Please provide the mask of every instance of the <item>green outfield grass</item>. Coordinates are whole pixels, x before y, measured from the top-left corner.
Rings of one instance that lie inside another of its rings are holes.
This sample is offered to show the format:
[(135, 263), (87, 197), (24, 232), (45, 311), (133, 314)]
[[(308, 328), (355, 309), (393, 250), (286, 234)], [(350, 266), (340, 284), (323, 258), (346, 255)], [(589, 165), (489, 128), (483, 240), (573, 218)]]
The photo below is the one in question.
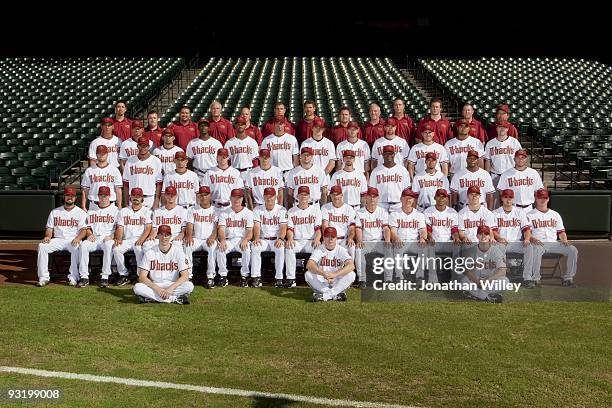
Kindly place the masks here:
[[(130, 287), (100, 289), (93, 287), (78, 289), (52, 284), (44, 289), (27, 286), (0, 286), (0, 365), (228, 388), (354, 400), (430, 406), (608, 406), (612, 392), (611, 303), (571, 302), (512, 303), (496, 304), (451, 301), (361, 303), (358, 290), (349, 290), (349, 302), (310, 303), (310, 291), (305, 288), (288, 289), (196, 288), (190, 305), (137, 305)], [(162, 390), (0, 373), (0, 388), (54, 386), (64, 389), (63, 404), (70, 406), (271, 406), (271, 401), (208, 395), (188, 391)], [(281, 406), (301, 407), (307, 404), (289, 403)]]

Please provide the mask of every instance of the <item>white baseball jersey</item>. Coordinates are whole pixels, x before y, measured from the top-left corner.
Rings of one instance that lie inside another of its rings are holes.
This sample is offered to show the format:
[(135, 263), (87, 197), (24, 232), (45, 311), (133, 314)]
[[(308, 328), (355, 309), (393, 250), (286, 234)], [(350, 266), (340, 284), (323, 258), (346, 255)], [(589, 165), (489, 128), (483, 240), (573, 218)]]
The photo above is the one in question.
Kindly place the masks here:
[(174, 157), (177, 152), (183, 152), (183, 149), (175, 145), (171, 149), (166, 149), (163, 145), (153, 150), (153, 155), (159, 158), (162, 165), (162, 170), (164, 175), (168, 174), (176, 169), (175, 161)]
[(297, 191), (300, 186), (308, 186), (310, 190), (310, 201), (316, 201), (321, 199), (321, 189), (328, 186), (328, 179), (323, 169), (317, 166), (313, 165), (309, 169), (305, 169), (301, 166), (296, 167), (285, 175), (286, 187), (293, 190), (294, 198), (297, 203)]
[(117, 221), (117, 226), (123, 226), (123, 239), (127, 240), (140, 238), (144, 232), (146, 225), (151, 224), (152, 222), (152, 211), (143, 205), (138, 211), (134, 211), (132, 207), (125, 207), (120, 210)]
[(487, 277), (493, 275), (497, 269), (506, 267), (506, 258), (505, 251), (501, 245), (490, 245), (487, 251), (482, 251), (478, 245), (477, 245), (469, 250), (469, 258), (474, 259), (480, 259), (482, 263), (476, 263), (475, 272), (478, 277)]
[(287, 224), (288, 221), (286, 208), (276, 203), (272, 210), (267, 210), (265, 205), (258, 206), (254, 212), (254, 222), (260, 224), (260, 238), (267, 238), (278, 237), (279, 235), (281, 224)]
[(397, 229), (397, 234), (403, 242), (417, 242), (420, 236), (419, 231), (426, 228), (426, 220), (424, 214), (413, 208), (409, 214), (402, 210), (391, 212), (389, 216), (389, 227)]
[(88, 154), (88, 159), (97, 160), (96, 151), (98, 146), (103, 145), (107, 147), (108, 151), (108, 156), (107, 160), (111, 166), (119, 168), (119, 160), (118, 160), (121, 143), (121, 140), (116, 136), (112, 136), (112, 138), (108, 139), (99, 136), (90, 143)]
[(477, 231), (478, 227), (483, 225), (487, 226), (491, 229), (497, 228), (497, 223), (495, 217), (492, 212), (487, 209), (486, 207), (481, 205), (476, 213), (467, 206), (463, 208), (459, 211), (459, 229), (473, 242), (477, 242)]
[(245, 207), (244, 206), (240, 212), (236, 212), (231, 208), (224, 212), (219, 214), (219, 218), (218, 225), (224, 227), (225, 227), (225, 235), (226, 239), (237, 238), (245, 238), (248, 228), (253, 228), (254, 222), (254, 216), (252, 211)]
[(162, 190), (169, 186), (174, 186), (177, 191), (177, 203), (182, 206), (187, 205), (196, 205), (196, 194), (200, 186), (199, 178), (192, 170), (186, 170), (184, 173), (180, 174), (175, 171), (168, 173), (164, 176)]
[(500, 141), (496, 138), (493, 139), (486, 143), (484, 158), (491, 162), (491, 173), (500, 174), (515, 166), (514, 156), (516, 151), (523, 149), (520, 143), (516, 138), (508, 136), (505, 141)]
[(435, 204), (435, 192), (439, 189), (445, 189), (450, 195), (450, 188), (448, 178), (439, 170), (435, 170), (435, 173), (431, 174), (425, 172), (415, 175), (412, 184), (412, 191), (419, 193), (417, 204), (423, 208), (426, 208)]
[(365, 171), (365, 162), (371, 158), (371, 152), (368, 143), (363, 140), (359, 139), (354, 143), (347, 140), (340, 142), (336, 149), (336, 155), (339, 160), (343, 160), (343, 153), (346, 149), (355, 152), (355, 156), (354, 163), (353, 167), (358, 171), (363, 172)]
[(409, 155), (410, 149), (405, 139), (396, 136), (391, 139), (385, 137), (381, 137), (376, 140), (373, 145), (371, 153), (371, 157), (373, 160), (377, 160), (378, 165), (382, 164), (383, 160), (383, 150), (384, 146), (390, 145), (394, 147), (395, 153), (394, 159), (397, 164), (404, 166), (404, 164)]
[(403, 190), (411, 186), (410, 177), (408, 171), (404, 166), (396, 164), (389, 168), (381, 164), (374, 169), (370, 176), (369, 185), (378, 189), (379, 193), (379, 199), (381, 203), (399, 203), (401, 200), (401, 194)]
[(313, 157), (313, 162), (314, 166), (318, 166), (322, 169), (325, 170), (325, 169), (331, 160), (337, 160), (336, 150), (333, 142), (329, 138), (325, 137), (318, 141), (310, 137), (301, 143), (301, 148), (308, 147), (312, 148), (314, 152)]
[(524, 171), (519, 171), (514, 168), (509, 169), (503, 173), (500, 177), (497, 187), (499, 191), (506, 189), (513, 189), (515, 196), (515, 205), (529, 205), (534, 203), (535, 199), (534, 194), (539, 189), (544, 188), (540, 174), (532, 168), (527, 167)]
[(450, 184), (450, 188), (452, 192), (458, 193), (460, 202), (463, 205), (467, 205), (467, 191), (470, 186), (478, 186), (481, 192), (480, 199), (481, 204), (486, 202), (486, 195), (494, 193), (495, 191), (490, 174), (483, 169), (479, 168), (473, 172), (466, 169), (462, 170), (458, 173), (454, 174)]
[(153, 223), (153, 227), (156, 231), (160, 225), (168, 225), (171, 229), (172, 238), (174, 238), (181, 232), (182, 228), (186, 226), (187, 216), (187, 211), (183, 207), (176, 205), (173, 209), (169, 209), (164, 206), (155, 210), (152, 217)]
[(157, 157), (150, 155), (146, 160), (140, 160), (137, 155), (130, 158), (125, 165), (123, 173), (124, 186), (127, 183), (129, 191), (137, 186), (142, 189), (145, 196), (153, 196), (156, 192), (156, 184), (163, 182), (162, 167), (161, 162)]
[(51, 211), (46, 224), (46, 228), (53, 229), (53, 237), (61, 239), (72, 240), (78, 235), (80, 229), (81, 229), (86, 225), (87, 213), (80, 208), (75, 206), (70, 211), (66, 210), (64, 206), (60, 206)]
[(361, 194), (367, 192), (368, 185), (364, 173), (361, 171), (355, 170), (348, 172), (344, 170), (340, 170), (332, 175), (329, 187), (330, 190), (333, 185), (338, 185), (342, 187), (344, 202), (352, 206), (360, 205), (361, 201)]
[(533, 237), (543, 242), (556, 242), (559, 234), (565, 232), (563, 221), (559, 213), (551, 209), (547, 209), (547, 211), (543, 212), (537, 209), (532, 209), (527, 215), (530, 225)]
[(361, 229), (363, 233), (363, 241), (367, 242), (378, 241), (383, 241), (384, 239), (383, 228), (389, 224), (389, 213), (378, 205), (372, 213), (365, 207), (358, 210), (356, 216), (357, 220), (356, 227)]
[(324, 272), (334, 272), (342, 268), (346, 262), (352, 259), (345, 248), (336, 243), (334, 249), (330, 251), (323, 245), (321, 245), (314, 250), (310, 257), (320, 268)]
[(435, 142), (429, 145), (425, 145), (424, 143), (420, 143), (412, 147), (408, 157), (408, 161), (412, 162), (415, 166), (415, 174), (420, 173), (425, 171), (426, 167), (425, 161), (425, 157), (427, 153), (432, 152), (436, 153), (437, 158), (436, 167), (437, 170), (441, 170), (440, 164), (449, 161), (446, 150), (443, 146)]
[(221, 143), (216, 139), (211, 137), (207, 140), (203, 140), (200, 138), (193, 139), (188, 143), (186, 151), (187, 157), (192, 160), (193, 167), (197, 170), (199, 174), (203, 174), (207, 171), (216, 167), (217, 167), (217, 151), (223, 147)]
[(315, 231), (321, 228), (322, 218), (321, 208), (317, 205), (310, 205), (305, 209), (301, 209), (297, 206), (292, 207), (288, 212), (288, 230), (292, 230), (294, 235), (294, 240), (310, 240), (314, 239)]
[(186, 270), (190, 267), (187, 262), (182, 248), (175, 245), (171, 245), (170, 249), (167, 253), (163, 253), (157, 246), (145, 253), (139, 265), (140, 268), (149, 272), (149, 279), (156, 283), (169, 282), (176, 282), (179, 278), (181, 272)]
[(265, 188), (272, 187), (276, 189), (277, 193), (283, 188), (285, 187), (282, 172), (278, 167), (272, 166), (266, 171), (259, 166), (249, 171), (246, 182), (246, 187), (250, 189), (253, 195), (254, 202), (258, 205), (264, 204), (264, 198), (263, 193)]
[(525, 210), (519, 207), (513, 206), (511, 212), (506, 212), (502, 206), (493, 211), (493, 213), (496, 219), (496, 227), (500, 236), (510, 242), (517, 242), (522, 240), (522, 233), (531, 228)]
[(258, 158), (259, 148), (257, 141), (245, 134), (244, 140), (237, 137), (233, 137), (225, 143), (225, 148), (229, 151), (231, 166), (240, 170), (248, 169), (253, 167), (253, 160)]
[(215, 228), (217, 221), (214, 205), (207, 208), (203, 208), (198, 205), (194, 207), (189, 209), (187, 213), (187, 223), (193, 224), (193, 237), (198, 239), (205, 240), (211, 236)]
[(344, 203), (341, 207), (336, 207), (330, 202), (321, 207), (322, 221), (328, 221), (328, 227), (332, 227), (336, 228), (338, 238), (341, 239), (347, 237), (350, 225), (356, 225), (356, 212), (352, 207)]
[(216, 167), (208, 171), (204, 177), (203, 185), (210, 187), (213, 200), (219, 202), (230, 202), (231, 189), (240, 189), (244, 187), (244, 184), (239, 171), (231, 166), (224, 170)]
[(444, 146), (446, 150), (449, 162), (449, 173), (456, 173), (466, 168), (466, 163), (467, 153), (471, 150), (478, 151), (479, 157), (483, 157), (484, 153), (482, 143), (477, 139), (469, 135), (465, 140), (461, 140), (455, 137), (448, 140)]
[[(121, 145), (119, 155), (119, 159), (126, 160), (138, 154), (138, 147), (137, 143), (133, 138), (129, 138), (122, 142)], [(152, 151), (153, 149), (153, 142), (149, 139), (149, 150)]]
[(294, 168), (293, 161), (293, 155), (299, 155), (299, 149), (297, 139), (292, 135), (285, 133), (284, 135), (279, 137), (274, 134), (267, 136), (262, 142), (262, 148), (269, 149), (273, 165), (284, 171), (290, 170)]
[(459, 231), (459, 217), (457, 212), (452, 208), (447, 206), (443, 211), (438, 211), (435, 206), (431, 206), (425, 210), (423, 214), (424, 214), (428, 231), (431, 232), (433, 239), (437, 242), (447, 242), (452, 241), (452, 234)]
[(89, 201), (98, 202), (98, 191), (101, 186), (107, 186), (110, 190), (110, 201), (113, 202), (117, 200), (115, 188), (123, 185), (122, 177), (117, 167), (108, 164), (104, 167), (98, 167), (97, 165), (87, 168), (82, 178), (81, 187), (89, 189), (88, 196)]
[(117, 222), (119, 210), (114, 203), (104, 208), (100, 208), (97, 210), (92, 210), (88, 211), (87, 216), (86, 227), (91, 229), (95, 237), (103, 237), (112, 236), (115, 229), (116, 222)]

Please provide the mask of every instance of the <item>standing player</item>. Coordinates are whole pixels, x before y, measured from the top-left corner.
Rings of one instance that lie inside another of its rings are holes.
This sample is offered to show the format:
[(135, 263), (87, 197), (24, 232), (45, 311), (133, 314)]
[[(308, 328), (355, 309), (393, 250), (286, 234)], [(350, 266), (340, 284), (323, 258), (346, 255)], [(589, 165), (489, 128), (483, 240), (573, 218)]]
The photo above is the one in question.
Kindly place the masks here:
[(343, 169), (334, 173), (331, 179), (329, 187), (337, 185), (341, 187), (345, 203), (352, 207), (356, 212), (361, 206), (361, 196), (367, 192), (367, 181), (363, 172), (355, 170), (353, 165), (355, 161), (355, 152), (350, 150), (343, 150), (343, 159), (345, 164)]
[[(131, 121), (132, 133), (131, 138), (124, 140), (121, 144), (119, 155), (120, 164), (122, 171), (128, 159), (137, 155), (139, 151), (138, 146), (138, 139), (143, 136), (144, 131), (142, 122), (137, 120)], [(149, 148), (149, 150), (153, 151), (153, 142), (147, 139)]]
[(311, 136), (301, 143), (301, 148), (310, 147), (313, 152), (313, 163), (316, 167), (320, 167), (328, 176), (335, 167), (337, 158), (335, 147), (332, 141), (326, 137), (324, 137), (325, 123), (322, 118), (315, 117), (312, 122), (312, 127)]
[(209, 127), (209, 123), (208, 119), (201, 119), (198, 123), (199, 132), (200, 134), (199, 138), (194, 139), (189, 142), (186, 152), (188, 157), (192, 162), (192, 166), (194, 170), (200, 178), (200, 183), (203, 184), (203, 180), (206, 172), (217, 167), (217, 151), (223, 148), (222, 144), (217, 140), (211, 137), (208, 131)]
[[(347, 106), (344, 106), (339, 109), (338, 118), (338, 124), (332, 127), (329, 133), (329, 137), (336, 146), (347, 139), (349, 135), (348, 128), (349, 123), (351, 123), (351, 111)], [(352, 122), (357, 125), (357, 129), (356, 138), (362, 139), (361, 130), (356, 122)], [(340, 154), (336, 156), (341, 157)]]
[(240, 175), (240, 172), (229, 165), (229, 153), (227, 149), (222, 148), (217, 151), (217, 167), (212, 169), (207, 172), (201, 185), (207, 185), (211, 190), (213, 202), (219, 211), (227, 209), (230, 205), (228, 198), (234, 189), (242, 189), (244, 186), (243, 180)]
[(162, 136), (163, 143), (161, 147), (155, 148), (153, 152), (154, 156), (158, 157), (162, 165), (162, 171), (165, 176), (170, 173), (176, 169), (175, 162), (175, 157), (176, 153), (181, 152), (185, 152), (179, 147), (174, 144), (174, 133), (172, 129), (167, 129), (163, 131)]
[(561, 284), (565, 287), (574, 287), (573, 279), (576, 273), (577, 267), (578, 250), (568, 239), (564, 227), (562, 219), (559, 213), (549, 208), (548, 209), (549, 195), (548, 189), (540, 189), (535, 192), (536, 204), (536, 208), (530, 211), (527, 215), (532, 230), (531, 241), (533, 252), (533, 267), (530, 275), (524, 278), (529, 281), (529, 287), (533, 281), (536, 286), (539, 286), (541, 261), (543, 254), (550, 253), (563, 255), (567, 256), (566, 271)]
[[(203, 250), (207, 252), (207, 280), (206, 287), (211, 290), (215, 285), (214, 281), (216, 264), (217, 234), (217, 220), (214, 207), (212, 207), (212, 198), (209, 186), (201, 186), (198, 191), (198, 205), (188, 210), (185, 230), (184, 247), (186, 257), (190, 265), (193, 265), (193, 252)], [(191, 279), (193, 275), (193, 270), (190, 270), (189, 277)]]
[(152, 110), (147, 113), (147, 126), (144, 131), (143, 135), (153, 142), (153, 147), (157, 148), (161, 146), (163, 142), (162, 140), (162, 136), (164, 129), (159, 126), (159, 116), (156, 110)]
[(522, 149), (515, 152), (515, 167), (507, 170), (500, 176), (497, 188), (500, 191), (507, 189), (513, 190), (515, 194), (515, 205), (528, 211), (532, 209), (534, 201), (534, 195), (537, 190), (544, 188), (540, 174), (535, 170), (527, 166), (527, 158), (528, 154), (526, 150)]
[(388, 118), (384, 126), (385, 134), (384, 136), (376, 140), (372, 148), (372, 168), (376, 168), (382, 155), (384, 147), (389, 146), (393, 146), (395, 153), (394, 159), (396, 163), (402, 166), (405, 166), (409, 153), (408, 143), (402, 138), (396, 135), (397, 123), (396, 119), (392, 118)]
[[(274, 251), (275, 279), (278, 281), (283, 279), (283, 269), (285, 262), (285, 248), (284, 244), (287, 231), (287, 212), (285, 208), (276, 203), (276, 190), (272, 187), (267, 187), (264, 191), (264, 196), (265, 204), (256, 208), (254, 212), (253, 240), (252, 247), (251, 271), (252, 287), (261, 287), (261, 256), (264, 251)], [(288, 279), (285, 286), (289, 288), (296, 286), (294, 279)]]
[(190, 141), (199, 137), (198, 127), (191, 119), (191, 108), (185, 105), (180, 108), (179, 115), (179, 121), (171, 123), (166, 129), (172, 129), (175, 136), (175, 142), (179, 147), (185, 151), (187, 151), (187, 147)]
[(441, 171), (444, 175), (448, 176), (448, 158), (446, 150), (444, 146), (434, 141), (435, 137), (434, 129), (433, 125), (427, 123), (421, 126), (422, 129), (420, 134), (423, 140), (414, 146), (410, 151), (408, 158), (408, 170), (411, 180), (414, 179), (415, 174), (419, 174), (425, 170), (425, 160), (426, 154), (432, 152), (436, 154), (437, 162), (437, 169)]
[(281, 170), (278, 167), (272, 166), (272, 163), (269, 149), (261, 149), (259, 152), (259, 166), (248, 172), (246, 184), (247, 190), (247, 198), (248, 208), (251, 209), (264, 204), (264, 189), (268, 187), (275, 188), (278, 192), (277, 204), (283, 205), (283, 196), (282, 191), (285, 187)]
[(435, 192), (439, 189), (445, 189), (450, 195), (450, 190), (448, 178), (441, 171), (437, 169), (437, 158), (436, 153), (430, 152), (425, 155), (425, 161), (426, 167), (425, 171), (414, 176), (412, 184), (412, 188), (418, 196), (418, 209), (423, 210), (435, 204)]
[(256, 141), (257, 146), (261, 146), (263, 139), (262, 133), (259, 128), (255, 125), (251, 123), (251, 117), (252, 119), (251, 110), (249, 106), (243, 106), (240, 111), (240, 116), (244, 119), (246, 124), (245, 133)]
[(108, 148), (104, 145), (99, 145), (96, 149), (97, 162), (94, 166), (87, 168), (82, 178), (81, 185), (81, 209), (87, 209), (87, 199), (90, 203), (89, 209), (97, 209), (97, 196), (95, 193), (102, 185), (110, 188), (110, 201), (113, 203), (117, 202), (119, 208), (121, 208), (122, 200), (122, 187), (123, 183), (121, 174), (117, 168), (109, 164), (108, 159)]
[(435, 133), (434, 141), (442, 146), (453, 137), (452, 128), (450, 122), (441, 114), (442, 110), (442, 101), (436, 97), (430, 100), (430, 114), (422, 119), (417, 126), (417, 132), (415, 136), (415, 144), (425, 140), (422, 134), (426, 127), (426, 125), (429, 125)]
[[(358, 138), (360, 130), (357, 122), (349, 122), (347, 129), (348, 137), (337, 145), (336, 152), (336, 156), (339, 158), (344, 157), (342, 152), (349, 150), (355, 152), (355, 160), (354, 164), (355, 170), (362, 172), (368, 177), (371, 169), (370, 165), (371, 151), (369, 145), (364, 141)], [(342, 164), (339, 159), (337, 166), (336, 171), (341, 170)]]
[(460, 125), (463, 123), (467, 124), (469, 128), (469, 136), (470, 136), (480, 141), (483, 147), (487, 141), (487, 137), (485, 129), (483, 125), (477, 120), (473, 118), (474, 113), (474, 109), (472, 105), (468, 103), (465, 103), (462, 109), (462, 117), (455, 123), (454, 127), (454, 131), (455, 137), (457, 137)]
[(38, 247), (38, 258), (37, 262), (38, 276), (38, 286), (42, 287), (48, 284), (50, 280), (48, 268), (48, 255), (53, 252), (65, 250), (70, 252), (71, 258), (70, 271), (68, 277), (68, 281), (71, 286), (76, 286), (79, 276), (78, 266), (79, 258), (79, 245), (81, 240), (78, 235), (80, 230), (85, 226), (87, 215), (83, 210), (75, 205), (76, 199), (76, 190), (71, 187), (64, 187), (64, 205), (56, 208), (50, 212), (46, 225), (45, 235)]
[(189, 304), (189, 295), (195, 287), (188, 279), (189, 265), (181, 248), (170, 243), (171, 237), (171, 228), (166, 225), (160, 225), (156, 233), (159, 238), (159, 244), (146, 252), (138, 266), (139, 281), (134, 287), (134, 292), (141, 303), (157, 302), (166, 303)]
[[(301, 146), (303, 146), (303, 142), (312, 137), (313, 135), (313, 128), (315, 125), (315, 120), (321, 121), (322, 125), (321, 128), (325, 130), (325, 122), (319, 117), (315, 115), (316, 111), (316, 103), (311, 100), (306, 100), (303, 105), (304, 117), (300, 119), (296, 127), (296, 132), (295, 136)], [(321, 136), (322, 138), (322, 131)]]
[[(281, 134), (287, 134), (295, 136), (296, 133), (294, 124), (289, 121), (286, 117), (286, 108), (283, 102), (278, 101), (280, 102), (276, 102), (274, 109), (274, 116), (270, 120), (266, 122), (262, 130), (262, 136), (265, 138), (272, 134), (277, 132), (277, 128), (276, 123), (281, 121), (283, 125)], [(263, 143), (261, 146), (264, 147)]]
[(304, 278), (313, 291), (313, 301), (346, 301), (347, 297), (345, 293), (355, 279), (354, 264), (353, 260), (348, 253), (346, 249), (336, 243), (337, 232), (334, 227), (329, 227), (324, 230), (324, 244), (315, 249), (307, 263), (307, 271)]
[(451, 200), (452, 205), (457, 205), (457, 208), (460, 210), (467, 205), (467, 191), (470, 186), (478, 186), (480, 190), (486, 194), (486, 199), (481, 194), (480, 199), (481, 204), (486, 204), (488, 209), (492, 209), (494, 197), (493, 196), (495, 191), (490, 174), (478, 166), (479, 158), (479, 153), (473, 150), (468, 152), (466, 160), (467, 164), (466, 169), (462, 170), (458, 173), (454, 174), (449, 185), (452, 193)]
[(128, 200), (127, 193), (135, 188), (141, 188), (144, 194), (144, 205), (149, 208), (154, 209), (159, 206), (159, 199), (163, 180), (162, 171), (162, 165), (159, 159), (151, 154), (149, 148), (149, 141), (145, 138), (141, 136), (138, 140), (138, 155), (130, 158), (127, 162), (123, 170), (124, 196), (124, 201), (127, 206)]
[[(497, 135), (496, 123), (503, 122), (508, 122), (510, 114), (509, 113), (509, 106), (505, 104), (497, 105), (496, 112), (496, 121), (487, 127), (487, 132), (488, 140), (494, 139)], [(510, 126), (507, 134), (511, 137), (518, 139), (519, 135), (518, 131), (515, 126), (510, 123)]]
[(508, 133), (510, 122), (501, 122), (497, 124), (497, 137), (491, 140), (486, 144), (484, 157), (485, 161), (485, 170), (490, 172), (494, 186), (498, 185), (499, 179), (502, 173), (515, 166), (515, 153), (523, 148), (520, 143), (516, 138), (509, 137)]
[(393, 108), (394, 112), (388, 119), (394, 118), (397, 122), (396, 134), (407, 142), (407, 144), (412, 145), (414, 144), (414, 137), (415, 127), (414, 123), (412, 119), (409, 115), (405, 114), (405, 104), (403, 98), (398, 97), (393, 100)]
[(449, 161), (449, 174), (454, 174), (466, 168), (466, 158), (469, 151), (474, 150), (478, 152), (480, 157), (479, 162), (479, 167), (484, 168), (484, 165), (482, 157), (484, 154), (482, 143), (477, 139), (469, 135), (470, 127), (466, 119), (458, 122), (458, 135), (446, 142), (445, 147)]
[(119, 275), (119, 279), (117, 285), (122, 286), (128, 283), (127, 277), (128, 273), (125, 263), (124, 254), (129, 251), (133, 251), (136, 259), (136, 264), (140, 263), (144, 254), (144, 245), (151, 233), (152, 229), (152, 214), (151, 210), (143, 205), (143, 192), (141, 188), (133, 188), (130, 193), (130, 199), (131, 205), (122, 208), (118, 215), (117, 224), (115, 231), (115, 242), (113, 252), (114, 258)]
[(240, 287), (248, 287), (249, 266), (251, 255), (251, 240), (253, 237), (253, 212), (247, 208), (243, 207), (242, 204), (244, 193), (241, 188), (231, 190), (231, 208), (224, 212), (218, 214), (218, 242), (217, 261), (220, 277), (218, 285), (222, 287), (227, 286), (227, 254), (238, 251), (241, 255), (241, 278)]
[(311, 204), (319, 204), (320, 200), (324, 205), (327, 201), (327, 186), (328, 188), (327, 176), (321, 168), (313, 164), (313, 150), (309, 147), (304, 147), (301, 149), (300, 162), (302, 164), (286, 174), (285, 178), (286, 182), (286, 187), (288, 191), (288, 197), (287, 208), (291, 208), (294, 204), (294, 199), (297, 200), (293, 193), (301, 186), (308, 186), (311, 193)]
[(110, 201), (111, 189), (105, 185), (98, 188), (98, 197), (99, 203), (96, 209), (90, 209), (87, 215), (87, 222), (84, 227), (87, 238), (81, 242), (79, 267), (80, 277), (78, 287), (84, 287), (89, 285), (89, 263), (90, 253), (97, 250), (103, 250), (103, 260), (101, 276), (100, 287), (104, 288), (108, 286), (108, 279), (111, 273), (111, 264), (113, 255), (114, 233), (119, 209)]
[(401, 206), (400, 200), (402, 191), (406, 188), (410, 187), (410, 177), (406, 168), (401, 165), (396, 163), (394, 159), (395, 153), (393, 146), (385, 146), (383, 149), (383, 163), (374, 169), (371, 174), (369, 181), (369, 186), (376, 188), (380, 194), (380, 200), (379, 205), (389, 212), (398, 210)]
[(122, 141), (129, 139), (131, 135), (131, 120), (126, 117), (125, 115), (127, 111), (127, 101), (123, 100), (118, 100), (115, 104), (115, 116), (113, 120), (113, 134), (115, 135)]
[(240, 115), (236, 120), (236, 135), (230, 139), (225, 144), (225, 148), (229, 151), (231, 166), (235, 168), (241, 173), (243, 178), (246, 180), (248, 171), (257, 165), (259, 147), (256, 141), (252, 138), (247, 136), (245, 131), (246, 127), (246, 120)]
[(371, 149), (375, 141), (379, 138), (384, 136), (385, 132), (384, 128), (385, 122), (381, 116), (381, 111), (380, 106), (376, 103), (371, 103), (369, 106), (369, 120), (363, 124), (363, 139)]
[(209, 123), (209, 131), (212, 137), (217, 140), (223, 145), (235, 135), (234, 129), (230, 121), (222, 117), (221, 115), (223, 107), (219, 101), (215, 100), (210, 105), (209, 109), (211, 116)]
[(180, 151), (175, 154), (175, 164), (176, 170), (165, 175), (163, 181), (163, 189), (165, 189), (169, 186), (173, 186), (178, 191), (178, 205), (187, 210), (196, 205), (196, 192), (199, 190), (200, 184), (198, 176), (192, 171), (187, 169), (187, 158), (185, 153)]
[(294, 135), (286, 133), (285, 126), (285, 122), (281, 120), (276, 120), (274, 126), (274, 132), (263, 139), (262, 148), (268, 149), (270, 151), (273, 165), (279, 168), (285, 173), (291, 170), (299, 165), (298, 153), (299, 153), (298, 143)]
[(90, 144), (88, 153), (89, 163), (90, 166), (94, 166), (96, 162), (97, 158), (96, 154), (98, 146), (103, 145), (107, 147), (108, 153), (108, 161), (112, 167), (119, 168), (119, 162), (118, 157), (121, 145), (121, 141), (118, 137), (113, 135), (113, 119), (106, 117), (101, 120), (101, 132), (100, 136), (93, 140)]

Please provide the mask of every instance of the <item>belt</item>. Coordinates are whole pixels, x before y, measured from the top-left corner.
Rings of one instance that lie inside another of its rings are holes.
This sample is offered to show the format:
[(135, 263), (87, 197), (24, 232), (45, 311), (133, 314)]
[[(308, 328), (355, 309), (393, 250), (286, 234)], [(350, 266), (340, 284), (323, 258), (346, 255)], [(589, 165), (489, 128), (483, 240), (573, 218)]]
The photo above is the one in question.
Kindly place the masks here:
[(381, 204), (393, 205), (398, 204), (401, 202), (384, 202)]
[(530, 207), (533, 205), (531, 204), (526, 205), (514, 204), (518, 207), (523, 208)]
[(225, 207), (230, 205), (232, 203), (228, 202), (222, 202), (214, 201), (215, 205), (221, 206)]
[(338, 236), (335, 238), (340, 239), (344, 239), (347, 237), (343, 236)]
[(348, 205), (355, 209), (356, 208), (360, 208), (361, 206), (361, 204), (356, 204), (352, 205), (350, 204)]
[(491, 172), (492, 175), (496, 175), (501, 176), (501, 174), (499, 173)]
[[(94, 204), (99, 205), (99, 201), (92, 201)], [(110, 201), (111, 205), (112, 204), (116, 203), (116, 201)]]
[(186, 209), (190, 207), (195, 206), (195, 203), (190, 203), (188, 204), (178, 204), (182, 207)]
[[(312, 200), (314, 201), (309, 201), (309, 205), (316, 204), (317, 204), (321, 201), (319, 200)], [(297, 205), (299, 202), (300, 201), (296, 200), (293, 202)]]
[(252, 167), (248, 168), (240, 169), (236, 169), (241, 172), (243, 172), (248, 171), (252, 169)]
[(279, 237), (264, 237), (264, 239), (269, 240), (276, 240), (281, 238)]

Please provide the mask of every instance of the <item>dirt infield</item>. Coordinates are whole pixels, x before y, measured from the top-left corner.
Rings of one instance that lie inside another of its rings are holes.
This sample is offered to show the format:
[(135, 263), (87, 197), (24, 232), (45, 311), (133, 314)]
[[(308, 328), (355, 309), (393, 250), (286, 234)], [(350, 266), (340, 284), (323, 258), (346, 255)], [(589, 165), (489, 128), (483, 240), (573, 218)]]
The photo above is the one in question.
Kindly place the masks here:
[[(36, 263), (38, 241), (34, 240), (11, 241), (5, 240), (0, 242), (0, 285), (7, 284), (35, 284), (37, 280)], [(579, 254), (577, 274), (575, 280), (578, 285), (603, 285), (612, 286), (612, 242), (605, 240), (594, 240), (592, 241), (575, 241), (574, 245), (578, 248)], [(542, 264), (544, 273), (548, 268), (551, 273), (554, 261), (545, 259)], [(560, 263), (561, 274), (565, 268), (565, 263), (563, 258)], [(559, 271), (554, 278), (548, 280), (552, 282), (558, 282)]]

